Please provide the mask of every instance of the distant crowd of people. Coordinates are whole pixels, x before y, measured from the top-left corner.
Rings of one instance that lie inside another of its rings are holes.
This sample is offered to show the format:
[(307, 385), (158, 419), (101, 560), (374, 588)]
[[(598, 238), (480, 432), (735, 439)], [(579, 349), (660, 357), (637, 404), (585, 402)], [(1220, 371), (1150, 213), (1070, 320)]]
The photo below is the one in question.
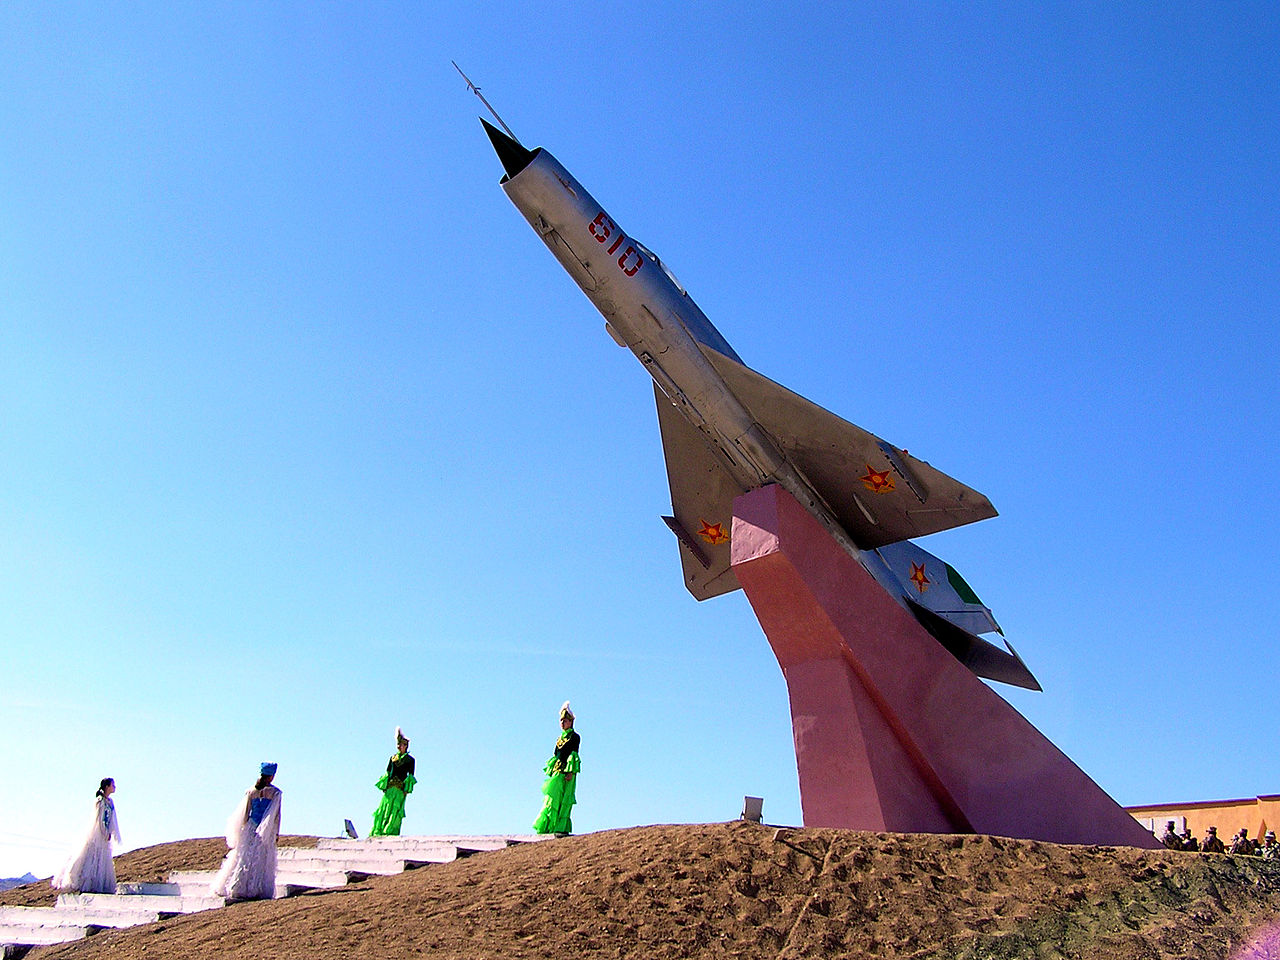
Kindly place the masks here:
[(1241, 827), (1228, 846), (1217, 835), (1217, 826), (1209, 826), (1204, 839), (1198, 842), (1188, 827), (1182, 834), (1177, 834), (1175, 821), (1167, 821), (1165, 831), (1160, 839), (1165, 847), (1174, 850), (1214, 853), (1229, 853), (1238, 855), (1257, 856), (1269, 860), (1280, 860), (1280, 845), (1273, 830), (1267, 830), (1261, 843), (1248, 837), (1247, 828)]
[[(282, 791), (272, 783), (279, 766), (273, 762), (260, 764), (259, 778), (238, 803), (227, 825), (226, 840), (229, 851), (211, 887), (212, 894), (230, 899), (269, 899), (274, 897)], [(113, 778), (103, 778), (95, 795), (93, 817), (85, 840), (51, 882), (54, 889), (85, 893), (116, 893), (112, 843), (121, 841), (113, 798), (117, 786)], [(575, 716), (566, 700), (559, 712), (561, 733), (544, 768), (543, 805), (533, 826), (537, 833), (563, 836), (572, 832), (571, 811), (576, 801), (576, 777), (580, 770), (580, 736), (573, 730)], [(408, 753), (409, 741), (398, 726), (395, 731), (396, 749), (376, 787), (384, 795), (374, 815), (371, 837), (399, 835), (405, 813), (405, 799), (416, 783), (414, 758)]]

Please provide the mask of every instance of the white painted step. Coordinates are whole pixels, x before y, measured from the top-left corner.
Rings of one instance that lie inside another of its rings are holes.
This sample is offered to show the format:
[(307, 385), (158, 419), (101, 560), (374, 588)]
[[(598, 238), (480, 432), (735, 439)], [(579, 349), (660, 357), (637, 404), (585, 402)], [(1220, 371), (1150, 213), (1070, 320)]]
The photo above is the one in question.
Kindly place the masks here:
[(170, 873), (166, 886), (175, 887), (179, 890), (179, 895), (183, 897), (203, 897), (212, 896), (210, 889), (218, 871), (210, 871), (174, 871)]
[(181, 890), (176, 884), (166, 883), (148, 883), (130, 882), (128, 883), (118, 883), (117, 888), (117, 894), (126, 895), (177, 896), (181, 896)]
[(363, 876), (362, 872), (333, 869), (326, 870), (286, 869), (278, 869), (276, 879), (277, 887), (286, 886), (308, 887), (313, 888), (321, 887), (325, 888), (343, 886)]
[(387, 876), (399, 874), (409, 870), (440, 863), (445, 861), (416, 859), (410, 860), (401, 859), (353, 860), (345, 859), (337, 861), (299, 861), (286, 865), (281, 863), (280, 870), (287, 871), (290, 876), (306, 877), (327, 876), (337, 873), (349, 874), (354, 879), (371, 876)]
[(90, 932), (86, 926), (53, 926), (0, 923), (0, 943), (9, 946), (36, 946), (63, 943), (82, 939)]
[(447, 846), (460, 847), (467, 850), (490, 850), (501, 849), (516, 843), (535, 842), (552, 838), (551, 835), (450, 835), (373, 837), (354, 840), (343, 838), (321, 838), (316, 845), (316, 849), (342, 849), (362, 847), (370, 847), (376, 849), (411, 849), (420, 847)]
[(0, 926), (41, 927), (65, 927), (88, 926), (91, 922), (77, 919), (75, 911), (59, 911), (52, 907), (14, 906), (0, 907)]
[[(275, 898), (290, 896), (307, 889), (340, 887), (363, 875), (340, 871), (310, 872), (277, 870)], [(180, 871), (170, 874), (170, 882), (181, 887), (183, 897), (207, 897), (218, 871)]]
[(80, 909), (100, 912), (106, 915), (117, 912), (123, 915), (146, 912), (163, 913), (191, 913), (214, 909), (225, 905), (224, 898), (209, 896), (188, 896), (164, 894), (63, 894), (58, 897), (57, 909)]
[(437, 837), (371, 837), (366, 840), (316, 840), (315, 850), (364, 850), (389, 852), (395, 850), (432, 850), (457, 845), (450, 841)]
[(445, 844), (417, 845), (397, 847), (355, 849), (347, 851), (319, 850), (314, 852), (321, 855), (336, 854), (354, 859), (359, 858), (370, 860), (386, 858), (391, 860), (412, 861), (416, 863), (448, 863), (468, 854), (453, 845)]
[(68, 927), (85, 926), (98, 926), (119, 928), (154, 922), (160, 918), (158, 912), (141, 909), (120, 908), (116, 909), (73, 904), (69, 905), (61, 904), (55, 907), (12, 907), (0, 908), (0, 924), (9, 923), (26, 926)]
[[(547, 835), (448, 835), (383, 837), (359, 839), (335, 838), (320, 839), (315, 847), (282, 847), (278, 849), (277, 898), (291, 893), (287, 888), (326, 888), (339, 887), (370, 875), (390, 875), (425, 864), (450, 862), (458, 857), (474, 852), (503, 849), (514, 844), (552, 839)], [(207, 896), (217, 871), (176, 871), (170, 875), (167, 887), (172, 888), (183, 898)]]
[(382, 875), (394, 874), (424, 864), (449, 862), (457, 857), (457, 847), (448, 847), (438, 851), (419, 851), (408, 857), (404, 852), (388, 852), (353, 850), (313, 850), (305, 849), (281, 850), (277, 869), (295, 871), (351, 871)]
[(283, 848), (278, 851), (278, 862), (318, 860), (332, 861), (353, 860), (389, 860), (405, 859), (408, 852), (420, 851), (428, 853), (435, 851), (457, 851), (455, 846), (447, 844), (435, 844), (400, 848), (392, 847), (353, 846), (344, 848)]

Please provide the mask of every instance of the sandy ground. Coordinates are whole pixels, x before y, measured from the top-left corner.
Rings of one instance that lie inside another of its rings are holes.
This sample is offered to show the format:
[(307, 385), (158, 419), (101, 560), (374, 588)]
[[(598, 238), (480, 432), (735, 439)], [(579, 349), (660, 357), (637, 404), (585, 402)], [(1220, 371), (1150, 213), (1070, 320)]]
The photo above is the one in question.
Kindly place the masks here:
[[(786, 830), (732, 823), (631, 828), (527, 845), (285, 900), (248, 903), (123, 931), (104, 931), (78, 943), (34, 950), (29, 960), (137, 960), (410, 958), (679, 958), (908, 957), (989, 960), (1000, 958), (1231, 958), (1244, 955), (1280, 957), (1280, 940), (1258, 944), (1280, 918), (1280, 866), (1251, 858), (1090, 846), (1068, 846), (988, 837), (885, 834), (827, 830)], [(209, 868), (222, 857), (217, 840), (192, 840), (122, 855), (118, 872), (125, 879), (158, 879), (171, 868)], [(31, 886), (0, 895), (0, 902), (22, 902)]]

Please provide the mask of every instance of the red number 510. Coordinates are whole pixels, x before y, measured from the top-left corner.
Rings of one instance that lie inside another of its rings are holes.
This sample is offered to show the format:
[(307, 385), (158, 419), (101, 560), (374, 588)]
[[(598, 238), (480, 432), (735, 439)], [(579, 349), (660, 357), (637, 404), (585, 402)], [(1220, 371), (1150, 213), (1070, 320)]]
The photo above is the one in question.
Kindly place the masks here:
[[(602, 210), (589, 225), (589, 231), (598, 243), (605, 244), (614, 233), (618, 235), (606, 252), (611, 255), (615, 253), (627, 238)], [(626, 276), (634, 276), (643, 262), (643, 257), (632, 245), (628, 245), (617, 261), (619, 267)]]

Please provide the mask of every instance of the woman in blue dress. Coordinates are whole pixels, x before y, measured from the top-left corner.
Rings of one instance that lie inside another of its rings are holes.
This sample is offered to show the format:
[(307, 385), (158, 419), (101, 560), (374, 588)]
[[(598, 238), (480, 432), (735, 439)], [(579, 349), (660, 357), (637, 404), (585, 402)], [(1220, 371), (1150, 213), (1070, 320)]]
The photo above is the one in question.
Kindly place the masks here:
[(278, 768), (277, 763), (262, 763), (260, 769), (260, 775), (254, 787), (248, 790), (228, 822), (226, 838), (230, 849), (211, 888), (212, 895), (235, 899), (274, 899), (277, 864), (276, 842), (279, 835), (282, 791), (271, 783)]

